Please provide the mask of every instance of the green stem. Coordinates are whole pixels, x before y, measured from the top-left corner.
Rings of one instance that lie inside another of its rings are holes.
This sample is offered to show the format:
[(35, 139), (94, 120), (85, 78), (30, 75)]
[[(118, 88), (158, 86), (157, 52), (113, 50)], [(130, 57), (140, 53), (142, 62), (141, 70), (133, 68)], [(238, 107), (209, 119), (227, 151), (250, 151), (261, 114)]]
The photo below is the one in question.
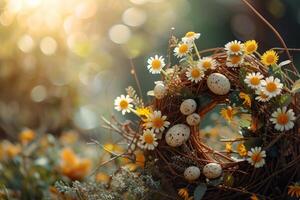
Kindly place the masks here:
[(197, 56), (199, 60), (201, 59), (200, 54), (194, 41), (193, 40), (193, 45), (195, 49)]

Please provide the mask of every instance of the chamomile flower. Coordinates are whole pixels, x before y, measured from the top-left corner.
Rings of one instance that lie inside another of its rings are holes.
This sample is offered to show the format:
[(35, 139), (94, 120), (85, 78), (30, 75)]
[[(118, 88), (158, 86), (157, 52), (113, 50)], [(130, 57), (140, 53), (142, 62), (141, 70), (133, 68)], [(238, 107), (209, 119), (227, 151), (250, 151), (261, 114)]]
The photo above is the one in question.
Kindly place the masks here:
[(121, 96), (116, 98), (114, 104), (115, 104), (115, 108), (117, 111), (121, 111), (124, 116), (126, 112), (130, 113), (131, 109), (134, 106), (131, 103), (133, 102), (133, 98), (132, 100), (128, 95), (124, 96), (126, 95), (121, 95)]
[(204, 57), (200, 59), (198, 63), (198, 66), (206, 70), (213, 69), (215, 69), (217, 65), (217, 61), (214, 59), (210, 57)]
[(272, 64), (277, 64), (279, 57), (277, 53), (273, 50), (269, 50), (265, 52), (261, 57), (261, 61), (265, 66), (274, 65)]
[(296, 184), (290, 185), (288, 187), (288, 194), (290, 197), (294, 197), (299, 198), (300, 196), (300, 184), (298, 183), (294, 183)]
[(146, 128), (150, 128), (154, 130), (155, 133), (159, 133), (160, 131), (164, 131), (164, 129), (168, 127), (170, 124), (170, 122), (166, 121), (167, 117), (161, 114), (161, 111), (154, 111), (153, 113), (149, 114), (148, 118), (144, 121), (146, 122), (145, 125)]
[(192, 42), (200, 37), (202, 35), (200, 33), (196, 33), (191, 31), (189, 33), (188, 31), (182, 39), (183, 42)]
[(294, 120), (296, 119), (295, 114), (292, 109), (287, 110), (287, 107), (282, 107), (284, 108), (279, 108), (274, 112), (272, 113), (272, 117), (270, 120), (274, 125), (275, 123), (275, 129), (281, 131), (287, 131), (293, 128), (294, 126)]
[(227, 58), (226, 65), (229, 67), (239, 67), (241, 63), (242, 64), (244, 61), (244, 56), (240, 55), (231, 55), (233, 56), (228, 56)]
[(154, 149), (158, 144), (157, 139), (153, 131), (154, 130), (147, 129), (143, 131), (143, 135), (140, 138), (140, 140), (138, 144), (141, 147), (139, 148), (150, 150), (154, 150)]
[(247, 161), (256, 168), (258, 168), (262, 167), (265, 163), (266, 152), (260, 147), (255, 147), (250, 149), (252, 150), (247, 152), (249, 153), (248, 154), (249, 158), (248, 157)]
[(265, 94), (270, 97), (274, 97), (280, 94), (282, 89), (283, 85), (278, 78), (273, 78), (275, 77), (271, 76), (267, 78), (266, 79), (261, 81), (262, 89)]
[(255, 91), (255, 92), (257, 96), (256, 95), (255, 100), (259, 101), (260, 102), (266, 102), (270, 100), (271, 99), (268, 95), (267, 96), (261, 88), (260, 88)]
[(254, 72), (250, 73), (248, 73), (244, 81), (247, 85), (249, 87), (253, 89), (257, 89), (260, 88), (261, 84), (261, 80), (264, 78), (262, 74), (259, 72), (256, 73)]
[(243, 44), (239, 41), (236, 40), (229, 42), (225, 45), (225, 49), (228, 55), (243, 55), (244, 51), (244, 44)]
[(187, 69), (186, 76), (188, 79), (189, 80), (193, 82), (198, 83), (200, 81), (201, 81), (205, 74), (204, 73), (204, 69), (199, 67), (200, 66), (191, 66)]
[(174, 55), (178, 57), (179, 58), (181, 58), (185, 56), (191, 51), (192, 47), (190, 43), (186, 42), (182, 42), (180, 43), (179, 43), (177, 47), (174, 50)]
[(149, 71), (153, 74), (159, 74), (165, 65), (164, 59), (163, 56), (161, 56), (155, 55), (154, 57), (150, 57), (147, 62), (148, 63), (147, 67)]
[(253, 52), (257, 51), (258, 45), (256, 41), (254, 40), (249, 40), (244, 43), (244, 47), (245, 53), (249, 55), (250, 54), (255, 53)]

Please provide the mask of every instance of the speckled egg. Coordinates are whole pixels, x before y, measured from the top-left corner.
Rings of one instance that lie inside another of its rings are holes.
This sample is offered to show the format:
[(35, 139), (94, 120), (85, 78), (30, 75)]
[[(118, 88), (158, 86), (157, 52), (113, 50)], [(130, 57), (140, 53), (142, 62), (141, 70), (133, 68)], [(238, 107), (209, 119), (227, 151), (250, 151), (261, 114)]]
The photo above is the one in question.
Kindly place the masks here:
[(206, 165), (203, 168), (203, 173), (208, 179), (212, 179), (217, 178), (220, 176), (221, 176), (222, 172), (222, 168), (220, 164), (216, 163), (210, 163)]
[(200, 169), (198, 167), (194, 166), (189, 166), (191, 167), (186, 168), (184, 172), (184, 176), (186, 180), (191, 181), (197, 180), (200, 176)]
[(195, 113), (188, 115), (186, 119), (188, 125), (193, 126), (195, 126), (199, 124), (201, 119), (200, 115), (196, 113)]
[(166, 88), (164, 84), (161, 82), (160, 82), (156, 84), (154, 88), (154, 95), (156, 99), (161, 99), (165, 96), (166, 92)]
[(228, 78), (222, 74), (218, 73), (213, 73), (209, 75), (207, 79), (207, 85), (210, 90), (215, 94), (220, 95), (224, 95), (228, 93), (231, 87), (230, 82)]
[(177, 124), (173, 126), (167, 131), (165, 138), (166, 142), (169, 146), (176, 147), (180, 146), (188, 140), (190, 136), (190, 130), (189, 126), (188, 126), (184, 124)]
[(187, 115), (192, 114), (194, 111), (195, 113), (195, 111), (197, 107), (197, 102), (196, 104), (195, 100), (191, 99), (187, 99), (183, 101), (180, 106), (180, 110), (182, 114)]

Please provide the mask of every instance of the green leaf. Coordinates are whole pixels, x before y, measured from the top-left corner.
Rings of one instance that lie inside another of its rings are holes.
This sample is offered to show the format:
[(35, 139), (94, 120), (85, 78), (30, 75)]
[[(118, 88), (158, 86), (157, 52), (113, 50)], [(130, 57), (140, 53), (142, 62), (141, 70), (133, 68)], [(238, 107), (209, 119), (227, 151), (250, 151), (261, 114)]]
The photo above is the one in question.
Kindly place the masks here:
[(292, 87), (292, 90), (290, 90), (294, 93), (296, 93), (300, 92), (300, 79), (296, 81), (295, 82)]
[(201, 200), (205, 194), (207, 189), (207, 188), (206, 184), (202, 183), (201, 183), (195, 188), (194, 193), (194, 200)]
[(241, 117), (239, 120), (239, 126), (242, 128), (247, 128), (251, 126), (251, 117), (247, 118), (245, 117)]
[(288, 94), (283, 95), (279, 96), (278, 102), (279, 106), (285, 106), (289, 104), (290, 104), (290, 103), (292, 100), (291, 96)]

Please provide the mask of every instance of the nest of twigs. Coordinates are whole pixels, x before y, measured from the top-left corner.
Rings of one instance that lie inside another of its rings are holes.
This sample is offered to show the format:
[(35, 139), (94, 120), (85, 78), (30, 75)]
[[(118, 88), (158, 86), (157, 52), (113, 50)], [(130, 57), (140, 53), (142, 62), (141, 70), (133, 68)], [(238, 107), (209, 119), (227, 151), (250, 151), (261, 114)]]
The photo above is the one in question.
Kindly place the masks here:
[[(205, 199), (246, 199), (255, 193), (257, 197), (265, 199), (283, 199), (287, 198), (287, 186), (291, 183), (300, 180), (300, 137), (298, 129), (299, 125), (299, 121), (297, 121), (293, 129), (287, 132), (279, 133), (275, 130), (269, 120), (274, 108), (274, 104), (266, 104), (257, 102), (253, 102), (251, 109), (252, 123), (248, 130), (248, 136), (261, 139), (262, 144), (268, 155), (274, 153), (274, 155), (267, 158), (266, 165), (263, 169), (256, 169), (248, 165), (246, 161), (237, 161), (225, 153), (217, 151), (206, 145), (204, 141), (198, 126), (194, 126), (191, 130), (191, 135), (189, 141), (184, 145), (178, 148), (174, 148), (167, 145), (165, 140), (160, 140), (158, 147), (153, 154), (158, 160), (159, 169), (169, 180), (175, 188), (181, 188), (186, 186), (187, 182), (183, 176), (184, 167), (193, 164), (201, 168), (209, 163), (218, 163), (222, 166), (223, 172), (223, 184), (213, 186), (208, 189), (205, 195)], [(212, 110), (218, 105), (230, 102), (230, 95), (236, 91), (246, 91), (245, 84), (240, 80), (241, 74), (241, 68), (229, 68), (225, 65), (227, 56), (223, 48), (211, 49), (212, 57), (217, 60), (219, 64), (216, 70), (210, 70), (205, 77), (200, 83), (195, 84), (188, 81), (185, 75), (185, 70), (177, 70), (181, 73), (174, 73), (171, 77), (170, 85), (176, 82), (177, 86), (177, 91), (189, 91), (189, 94), (182, 95), (182, 93), (174, 91), (161, 100), (154, 100), (152, 104), (154, 110), (161, 110), (171, 123), (171, 126), (180, 123), (186, 123), (186, 116), (182, 115), (179, 108), (182, 101), (187, 98), (191, 98), (198, 99), (200, 103), (197, 108), (197, 112), (203, 119), (208, 112)], [(232, 86), (231, 90), (228, 94), (220, 96), (214, 94), (207, 88), (206, 81), (208, 75), (215, 72), (220, 72), (229, 78)], [(245, 57), (245, 60), (248, 64), (245, 72), (259, 72), (265, 76), (268, 76), (268, 71), (258, 58), (250, 55)], [(300, 112), (299, 95), (293, 95), (290, 105), (298, 117)], [(283, 78), (287, 87), (291, 87), (293, 82), (285, 73)], [(192, 192), (199, 181), (206, 182), (205, 177), (202, 177), (198, 182), (190, 183), (189, 187)], [(212, 101), (202, 104), (201, 98), (208, 95)], [(281, 95), (283, 95), (289, 91), (285, 88)]]

